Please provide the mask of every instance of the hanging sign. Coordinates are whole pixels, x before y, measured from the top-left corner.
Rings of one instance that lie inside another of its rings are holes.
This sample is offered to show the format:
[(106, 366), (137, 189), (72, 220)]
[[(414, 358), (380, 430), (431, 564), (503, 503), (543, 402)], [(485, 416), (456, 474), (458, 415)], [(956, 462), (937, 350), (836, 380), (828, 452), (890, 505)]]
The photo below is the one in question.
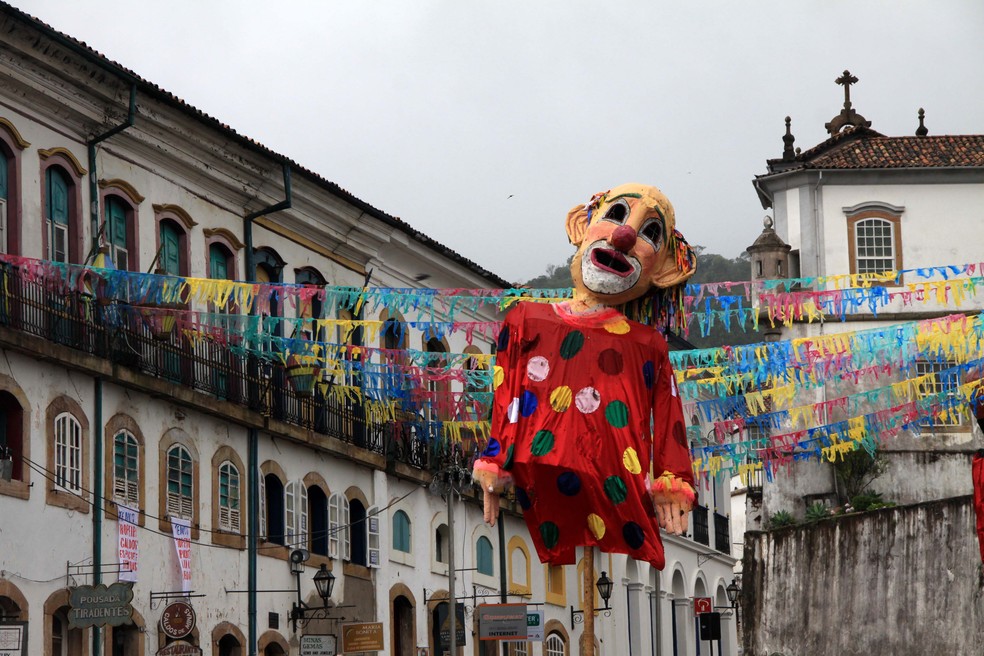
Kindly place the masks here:
[(177, 601), (168, 605), (164, 610), (161, 616), (160, 622), (160, 626), (165, 635), (173, 639), (180, 639), (185, 637), (192, 633), (196, 625), (197, 620), (196, 613), (189, 603), (182, 601)]
[(137, 582), (138, 555), (138, 535), (137, 530), (138, 514), (135, 509), (122, 505), (118, 505), (118, 540), (120, 571), (119, 581)]
[(70, 596), (69, 627), (74, 628), (83, 628), (108, 625), (119, 626), (130, 623), (133, 610), (131, 603), (133, 597), (132, 584), (118, 582), (107, 586), (103, 584), (78, 586), (72, 589)]
[(515, 604), (483, 604), (478, 607), (479, 635), (479, 640), (496, 640), (517, 641), (526, 640), (528, 636), (528, 620), (526, 604), (517, 603)]
[(527, 641), (544, 642), (544, 611), (527, 611)]
[(174, 518), (171, 519), (174, 542), (181, 573), (182, 592), (191, 592), (191, 535), (190, 520)]
[(709, 597), (694, 597), (694, 614), (699, 615), (712, 612), (712, 599)]

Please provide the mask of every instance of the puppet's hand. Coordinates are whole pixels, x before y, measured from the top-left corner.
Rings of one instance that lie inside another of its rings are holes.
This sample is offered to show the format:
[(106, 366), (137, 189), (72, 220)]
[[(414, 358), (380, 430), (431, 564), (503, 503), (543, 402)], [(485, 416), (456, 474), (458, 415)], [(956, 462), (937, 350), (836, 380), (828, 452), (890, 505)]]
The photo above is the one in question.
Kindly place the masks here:
[(688, 527), (688, 515), (692, 508), (696, 498), (696, 494), (690, 485), (670, 472), (666, 471), (652, 483), (650, 492), (660, 527), (673, 534), (679, 535), (685, 533)]
[(503, 478), (501, 470), (495, 463), (480, 460), (475, 462), (473, 469), (473, 479), (481, 488), (483, 492), (483, 520), (491, 526), (494, 526), (499, 512), (499, 499), (503, 486)]

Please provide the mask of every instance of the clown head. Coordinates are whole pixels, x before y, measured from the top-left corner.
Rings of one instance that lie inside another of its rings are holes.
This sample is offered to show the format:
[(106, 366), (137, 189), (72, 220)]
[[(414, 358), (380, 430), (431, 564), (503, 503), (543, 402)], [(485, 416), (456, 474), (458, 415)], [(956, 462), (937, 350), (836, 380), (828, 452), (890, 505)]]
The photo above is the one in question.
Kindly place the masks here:
[(569, 239), (578, 248), (571, 265), (575, 296), (592, 305), (618, 306), (640, 298), (652, 289), (667, 290), (681, 286), (696, 271), (696, 259), (692, 250), (675, 227), (674, 210), (668, 199), (655, 187), (637, 184), (625, 184), (594, 196), (589, 203), (575, 207), (569, 212), (566, 226)]

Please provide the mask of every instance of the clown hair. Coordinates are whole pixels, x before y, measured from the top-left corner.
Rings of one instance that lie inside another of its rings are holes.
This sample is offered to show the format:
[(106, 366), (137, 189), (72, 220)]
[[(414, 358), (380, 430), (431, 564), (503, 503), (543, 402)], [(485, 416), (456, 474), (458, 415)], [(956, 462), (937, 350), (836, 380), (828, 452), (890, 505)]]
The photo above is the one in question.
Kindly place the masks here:
[[(684, 292), (686, 281), (664, 288), (652, 288), (642, 296), (626, 303), (617, 308), (629, 319), (652, 327), (664, 334), (671, 329), (678, 333), (685, 333), (687, 328), (687, 319), (684, 310)], [(668, 238), (666, 247), (672, 250), (676, 261), (677, 269), (682, 272), (687, 270), (696, 271), (696, 257), (681, 233), (674, 229)]]

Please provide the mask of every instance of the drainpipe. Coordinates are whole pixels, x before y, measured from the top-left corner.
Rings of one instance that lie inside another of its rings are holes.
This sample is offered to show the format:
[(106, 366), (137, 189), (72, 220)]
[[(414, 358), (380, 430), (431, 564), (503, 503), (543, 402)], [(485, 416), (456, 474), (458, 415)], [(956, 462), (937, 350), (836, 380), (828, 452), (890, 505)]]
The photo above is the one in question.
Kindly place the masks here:
[[(248, 652), (249, 656), (257, 656), (257, 537), (259, 529), (259, 496), (258, 429), (251, 426), (248, 430), (248, 496), (249, 500), (248, 527)], [(289, 164), (283, 163), (285, 199), (278, 203), (248, 214), (244, 218), (244, 231), (246, 282), (254, 282), (255, 270), (252, 227), (254, 219), (263, 215), (290, 208), (292, 203), (291, 175)], [(256, 361), (254, 356), (250, 356), (250, 380), (256, 380)], [(250, 383), (251, 387), (248, 393), (251, 400), (258, 397), (258, 391), (255, 387), (255, 383)]]
[(134, 125), (135, 121), (136, 101), (136, 84), (131, 82), (128, 116), (126, 122), (116, 126), (105, 133), (95, 137), (87, 142), (87, 148), (89, 171), (89, 184), (92, 245), (93, 253), (98, 246), (96, 242), (99, 229), (98, 179), (96, 164), (96, 145)]
[[(95, 427), (93, 433), (93, 445), (94, 467), (92, 522), (93, 526), (93, 585), (101, 584), (101, 563), (103, 507), (101, 494), (104, 489), (103, 453), (104, 437), (102, 416), (103, 380), (96, 377), (94, 381), (95, 406), (94, 413)], [(134, 125), (136, 104), (136, 84), (131, 82), (129, 106), (127, 121), (88, 141), (87, 146), (89, 173), (89, 185), (92, 244), (92, 253), (98, 248), (99, 204), (98, 195), (96, 151), (97, 144)], [(102, 656), (102, 637), (101, 628), (94, 626), (92, 638), (92, 653), (96, 656)]]

